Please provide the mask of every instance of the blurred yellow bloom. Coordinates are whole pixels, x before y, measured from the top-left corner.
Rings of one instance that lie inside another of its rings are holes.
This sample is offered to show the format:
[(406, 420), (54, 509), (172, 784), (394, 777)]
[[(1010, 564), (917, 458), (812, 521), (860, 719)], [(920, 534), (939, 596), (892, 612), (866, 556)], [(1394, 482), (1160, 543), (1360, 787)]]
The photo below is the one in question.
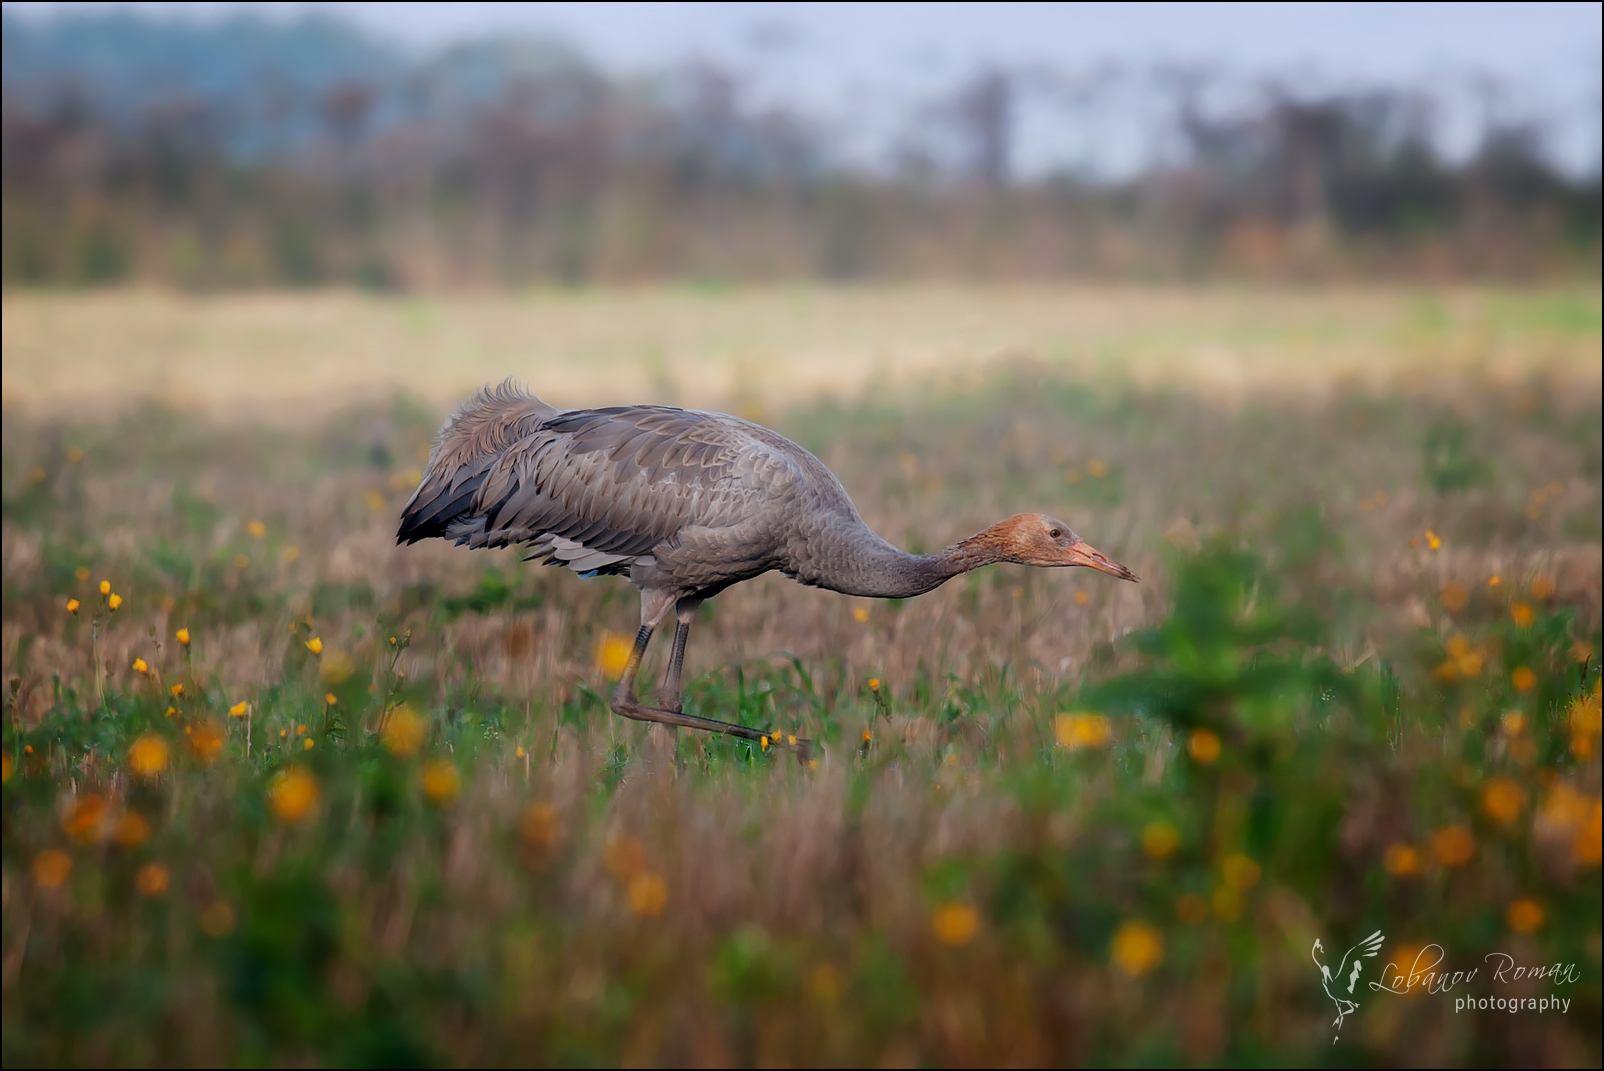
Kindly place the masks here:
[(75, 598), (67, 599), (66, 608), (69, 613), (77, 614), (80, 608), (80, 602)]
[(265, 525), (261, 520), (253, 519), (247, 523), (246, 528), (249, 535), (256, 538), (263, 538), (266, 534), (267, 529)]
[(1527, 722), (1526, 714), (1522, 711), (1512, 709), (1501, 716), (1501, 724), (1505, 733), (1512, 737), (1521, 735), (1525, 730)]
[(1055, 722), (1055, 735), (1060, 745), (1071, 751), (1086, 749), (1099, 749), (1107, 746), (1111, 738), (1110, 722), (1102, 715), (1087, 713), (1057, 715)]
[(219, 900), (212, 903), (202, 911), (199, 920), (202, 931), (212, 937), (222, 937), (233, 931), (235, 920), (235, 916), (232, 908), (224, 901)]
[(609, 631), (603, 633), (595, 646), (593, 657), (595, 666), (608, 679), (617, 679), (622, 676), (628, 665), (632, 652), (632, 644), (621, 635)]
[(112, 611), (118, 610), (123, 601), (122, 597), (118, 594), (112, 592), (107, 599), (107, 606)]
[(376, 489), (371, 489), (364, 493), (364, 501), (370, 510), (376, 513), (381, 512), (385, 509), (386, 504), (384, 496), (382, 492)]
[(75, 800), (62, 816), (61, 825), (68, 837), (78, 844), (85, 845), (94, 843), (102, 838), (109, 809), (104, 798), (95, 794), (86, 794)]
[(281, 553), (281, 559), (287, 563), (292, 563), (298, 560), (301, 552), (298, 547), (292, 545), (285, 548)]
[(817, 1003), (823, 1005), (833, 1005), (840, 999), (845, 987), (845, 980), (840, 969), (833, 963), (824, 961), (809, 971), (807, 985), (809, 996)]
[(1555, 586), (1551, 578), (1539, 575), (1531, 582), (1529, 590), (1533, 598), (1540, 600), (1546, 600), (1554, 594)]
[(1111, 957), (1114, 965), (1123, 973), (1132, 977), (1140, 977), (1155, 968), (1163, 960), (1164, 946), (1162, 933), (1143, 921), (1128, 921), (1119, 928), (1114, 937), (1111, 948)]
[(868, 685), (871, 691), (878, 691), (882, 685), (878, 678), (869, 678)]
[(323, 698), (326, 705), (331, 706), (337, 705), (338, 701), (337, 697), (331, 692), (326, 692)]
[(1434, 856), (1441, 865), (1452, 868), (1464, 865), (1473, 857), (1475, 850), (1475, 841), (1469, 829), (1463, 826), (1449, 826), (1438, 831), (1432, 835), (1432, 848)]
[(67, 458), (70, 463), (78, 463), (84, 460), (85, 454), (81, 447), (73, 446), (67, 452)]
[(970, 904), (959, 902), (950, 902), (942, 905), (933, 912), (931, 919), (932, 930), (939, 941), (956, 947), (966, 944), (977, 934), (981, 920), (978, 911)]
[(1469, 603), (1469, 591), (1465, 585), (1457, 581), (1451, 581), (1441, 587), (1440, 596), (1444, 607), (1451, 612), (1457, 612), (1461, 610)]
[(760, 750), (766, 752), (770, 746), (770, 737), (766, 734), (760, 737)]
[(149, 666), (143, 658), (136, 658), (133, 662), (131, 667), (135, 672), (146, 675), (149, 671)]
[(316, 635), (305, 641), (306, 648), (315, 655), (321, 654), (323, 650), (323, 641)]
[(519, 759), (525, 758), (526, 754), (525, 749), (521, 744), (515, 747), (515, 757)]
[(1521, 898), (1512, 902), (1506, 912), (1506, 919), (1510, 929), (1519, 934), (1528, 934), (1533, 932), (1543, 924), (1545, 917), (1542, 907), (1530, 898)]
[(320, 675), (323, 681), (329, 684), (338, 685), (351, 677), (355, 670), (354, 662), (346, 652), (336, 649), (330, 649), (324, 653), (320, 669)]
[(85, 582), (90, 578), (91, 572), (87, 566), (80, 566), (75, 569), (75, 576), (78, 581)]
[(269, 786), (268, 794), (270, 807), (275, 815), (283, 822), (297, 823), (308, 817), (316, 807), (320, 794), (318, 782), (312, 774), (300, 767), (290, 766), (275, 774)]
[(169, 746), (164, 738), (148, 733), (138, 738), (129, 748), (129, 764), (133, 771), (140, 776), (153, 777), (161, 773), (167, 766), (169, 755)]
[(113, 828), (113, 838), (122, 848), (135, 848), (149, 837), (150, 824), (138, 811), (126, 811), (119, 818)]
[(1510, 617), (1518, 627), (1525, 628), (1531, 626), (1535, 617), (1532, 607), (1525, 602), (1515, 602), (1510, 609)]
[(1442, 541), (1433, 530), (1428, 529), (1425, 533), (1426, 542), (1430, 550), (1435, 551), (1439, 550), (1442, 545)]
[(1222, 865), (1222, 875), (1225, 882), (1229, 887), (1238, 891), (1245, 891), (1257, 884), (1261, 876), (1261, 867), (1255, 860), (1245, 854), (1235, 853), (1226, 858)]
[(229, 714), (233, 717), (243, 717), (249, 712), (249, 705), (245, 700), (235, 704), (229, 708)]
[(407, 705), (402, 705), (391, 712), (385, 721), (381, 736), (383, 746), (397, 757), (407, 757), (417, 752), (422, 745), (428, 732), (428, 723)]
[(14, 772), (14, 763), (9, 753), (0, 753), (0, 783), (8, 783)]
[(1495, 587), (1501, 583), (1501, 577), (1495, 574), (1488, 579), (1488, 586)]
[(556, 843), (558, 812), (554, 805), (546, 801), (537, 801), (525, 809), (520, 821), (520, 832), (527, 843), (533, 847), (541, 849), (549, 848)]
[(1180, 844), (1180, 835), (1173, 825), (1163, 820), (1156, 820), (1147, 824), (1142, 831), (1142, 844), (1144, 852), (1149, 856), (1156, 859), (1167, 858), (1177, 850)]
[(152, 898), (163, 895), (168, 889), (170, 882), (170, 876), (166, 868), (160, 864), (152, 862), (141, 866), (135, 875), (135, 888), (142, 895), (148, 898)]
[(863, 607), (854, 607), (852, 611), (852, 617), (858, 624), (863, 624), (869, 621), (870, 614), (868, 609)]
[(189, 629), (185, 628), (180, 628), (175, 633), (175, 637), (180, 644), (186, 647), (190, 645), (191, 639), (191, 635)]
[(1512, 685), (1518, 691), (1524, 692), (1530, 691), (1536, 687), (1537, 681), (1536, 675), (1529, 667), (1521, 666), (1515, 669), (1511, 676)]
[(211, 722), (205, 721), (193, 726), (187, 741), (191, 753), (206, 766), (214, 763), (221, 753), (224, 743), (224, 737)]
[(1525, 802), (1525, 793), (1517, 783), (1507, 778), (1494, 778), (1485, 785), (1482, 792), (1482, 810), (1494, 821), (1507, 827), (1513, 824), (1519, 817)]
[(427, 762), (422, 771), (421, 780), (423, 791), (429, 799), (438, 804), (446, 804), (455, 799), (460, 792), (460, 776), (456, 767), (452, 760), (443, 757)]
[(1593, 654), (1593, 646), (1585, 640), (1577, 640), (1570, 647), (1570, 654), (1572, 661), (1585, 664), (1590, 660)]
[(1105, 478), (1109, 473), (1109, 466), (1102, 459), (1093, 458), (1086, 463), (1085, 468), (1088, 474), (1094, 478), (1099, 479)]
[(1085, 591), (1077, 591), (1072, 599), (1076, 605), (1085, 605), (1089, 600), (1089, 594)]
[(183, 696), (185, 688), (183, 684), (180, 682), (170, 686), (170, 692), (173, 697), (177, 698)]
[(111, 592), (111, 584), (109, 580), (102, 580), (99, 584), (99, 591), (102, 596), (108, 596)]
[(1383, 865), (1387, 871), (1397, 877), (1407, 877), (1416, 874), (1420, 868), (1420, 859), (1418, 851), (1412, 846), (1401, 843), (1394, 843), (1387, 848), (1383, 858)]
[(1222, 748), (1219, 736), (1209, 729), (1197, 729), (1192, 732), (1188, 740), (1188, 751), (1193, 760), (1203, 765), (1210, 765), (1219, 758)]
[(605, 866), (615, 879), (621, 882), (627, 882), (646, 869), (646, 855), (644, 846), (637, 838), (625, 835), (610, 837), (604, 848), (603, 861)]
[(315, 745), (314, 738), (308, 737), (303, 740), (303, 750), (311, 750)]
[(667, 902), (667, 886), (662, 876), (653, 872), (646, 872), (637, 875), (630, 881), (628, 889), (628, 898), (631, 909), (636, 914), (643, 917), (654, 917), (661, 913)]
[(45, 849), (35, 857), (32, 864), (32, 871), (35, 882), (41, 887), (47, 889), (58, 888), (66, 882), (73, 868), (73, 860), (67, 853), (58, 849)]

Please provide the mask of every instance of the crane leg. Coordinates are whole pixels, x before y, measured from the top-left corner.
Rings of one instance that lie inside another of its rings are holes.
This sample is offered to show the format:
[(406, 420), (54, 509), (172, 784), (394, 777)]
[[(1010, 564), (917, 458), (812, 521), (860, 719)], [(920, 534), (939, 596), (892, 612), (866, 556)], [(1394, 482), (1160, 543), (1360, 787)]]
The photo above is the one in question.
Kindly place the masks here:
[[(641, 703), (634, 697), (634, 683), (643, 656), (654, 630), (653, 625), (643, 624), (638, 631), (633, 649), (624, 671), (611, 696), (610, 709), (617, 715), (634, 720), (645, 721), (722, 733), (756, 741), (767, 739), (773, 744), (781, 744), (786, 738), (782, 735), (711, 719), (686, 714), (681, 711), (648, 706)], [(800, 760), (806, 761), (811, 756), (811, 742), (797, 737), (794, 746)], [(688, 635), (688, 623), (676, 629)]]
[(682, 598), (676, 604), (676, 628), (668, 664), (663, 681), (658, 693), (658, 707), (677, 712), (682, 710), (682, 675), (684, 656), (692, 618), (703, 599)]

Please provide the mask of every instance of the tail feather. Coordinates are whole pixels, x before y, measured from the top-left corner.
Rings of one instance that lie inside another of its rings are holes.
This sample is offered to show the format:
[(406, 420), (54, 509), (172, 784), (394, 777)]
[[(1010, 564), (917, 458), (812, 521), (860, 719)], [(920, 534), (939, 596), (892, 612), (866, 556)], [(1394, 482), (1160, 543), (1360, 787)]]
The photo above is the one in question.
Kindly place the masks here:
[(449, 535), (454, 523), (473, 509), (473, 501), (497, 455), (532, 434), (561, 411), (508, 380), (495, 387), (483, 388), (448, 420), (440, 432), (419, 486), (403, 510), (397, 542), (414, 543), (422, 539)]

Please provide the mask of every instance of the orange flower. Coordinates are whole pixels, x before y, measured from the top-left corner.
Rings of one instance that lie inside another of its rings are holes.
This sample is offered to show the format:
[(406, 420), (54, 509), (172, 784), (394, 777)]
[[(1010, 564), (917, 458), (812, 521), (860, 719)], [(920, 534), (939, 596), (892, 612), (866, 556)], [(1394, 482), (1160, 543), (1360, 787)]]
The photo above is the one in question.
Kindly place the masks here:
[(112, 593), (107, 600), (108, 609), (114, 612), (118, 610), (123, 601), (122, 597), (118, 594)]
[(1440, 596), (1445, 608), (1451, 612), (1457, 612), (1461, 610), (1469, 603), (1469, 591), (1465, 585), (1457, 581), (1451, 581), (1441, 587)]
[(175, 637), (180, 644), (186, 647), (190, 645), (191, 639), (190, 631), (186, 628), (180, 628), (175, 633)]
[(152, 898), (163, 895), (168, 889), (170, 882), (169, 872), (160, 864), (152, 862), (140, 867), (135, 876), (135, 887), (140, 894), (148, 898)]
[(460, 792), (460, 776), (454, 763), (448, 758), (440, 758), (427, 763), (422, 772), (422, 787), (425, 794), (429, 799), (438, 804), (446, 804), (455, 799)]
[(306, 648), (315, 655), (321, 654), (323, 650), (323, 642), (319, 637), (313, 636), (305, 642)]
[(1485, 785), (1482, 794), (1482, 807), (1484, 812), (1497, 823), (1507, 827), (1512, 825), (1519, 817), (1525, 802), (1525, 793), (1518, 784), (1507, 778), (1494, 778)]
[(142, 675), (150, 673), (150, 668), (147, 662), (141, 657), (134, 660), (131, 667), (134, 671)]
[(1452, 868), (1462, 866), (1471, 859), (1475, 851), (1475, 841), (1468, 828), (1461, 826), (1450, 826), (1440, 830), (1431, 836), (1433, 853), (1441, 865)]
[(1209, 765), (1215, 762), (1220, 756), (1222, 748), (1221, 741), (1217, 734), (1207, 729), (1197, 729), (1192, 732), (1188, 740), (1188, 751), (1193, 760), (1202, 765)]
[(1173, 825), (1163, 820), (1156, 820), (1147, 824), (1142, 831), (1142, 843), (1144, 852), (1149, 856), (1156, 859), (1167, 858), (1177, 850), (1180, 844), (1180, 835)]
[(974, 938), (980, 926), (980, 915), (974, 907), (966, 903), (950, 902), (940, 906), (932, 913), (931, 924), (935, 936), (944, 944), (959, 946), (966, 944)]
[(1525, 628), (1531, 626), (1534, 620), (1534, 612), (1531, 606), (1524, 602), (1515, 602), (1510, 609), (1510, 617), (1518, 627)]
[(1163, 935), (1157, 930), (1143, 921), (1128, 921), (1119, 928), (1112, 941), (1111, 956), (1114, 965), (1123, 973), (1132, 977), (1139, 977), (1149, 972), (1162, 961), (1164, 953)]
[(1536, 674), (1529, 668), (1525, 666), (1519, 666), (1512, 672), (1511, 681), (1514, 688), (1518, 691), (1525, 692), (1533, 690), (1536, 686), (1537, 682)]
[(269, 786), (269, 804), (275, 815), (282, 821), (288, 823), (297, 823), (308, 817), (316, 806), (319, 798), (319, 786), (312, 774), (296, 766), (289, 766), (275, 775)]
[(1394, 842), (1386, 851), (1383, 858), (1383, 865), (1387, 871), (1397, 877), (1408, 877), (1418, 872), (1420, 868), (1420, 860), (1418, 851), (1410, 845)]
[(647, 872), (636, 875), (630, 882), (628, 889), (628, 899), (632, 912), (643, 917), (654, 917), (661, 913), (667, 902), (667, 886), (662, 876), (653, 872)]
[(36, 883), (41, 887), (47, 889), (58, 888), (66, 882), (73, 868), (73, 860), (67, 853), (58, 849), (46, 849), (36, 856), (32, 865), (32, 872)]
[(146, 733), (134, 741), (129, 750), (129, 765), (135, 773), (144, 777), (153, 777), (161, 773), (167, 765), (169, 756), (169, 747), (165, 739), (154, 734)]
[(111, 584), (109, 580), (102, 580), (99, 584), (99, 592), (103, 597), (111, 594)]
[(1511, 903), (1506, 911), (1506, 920), (1511, 930), (1520, 934), (1531, 934), (1542, 925), (1545, 919), (1545, 913), (1542, 907), (1530, 898), (1520, 898)]
[(1055, 735), (1060, 745), (1071, 751), (1086, 749), (1100, 749), (1110, 744), (1111, 732), (1108, 719), (1101, 715), (1089, 713), (1059, 714), (1055, 720)]
[(80, 602), (75, 598), (69, 598), (66, 603), (66, 610), (70, 613), (76, 615), (80, 608)]

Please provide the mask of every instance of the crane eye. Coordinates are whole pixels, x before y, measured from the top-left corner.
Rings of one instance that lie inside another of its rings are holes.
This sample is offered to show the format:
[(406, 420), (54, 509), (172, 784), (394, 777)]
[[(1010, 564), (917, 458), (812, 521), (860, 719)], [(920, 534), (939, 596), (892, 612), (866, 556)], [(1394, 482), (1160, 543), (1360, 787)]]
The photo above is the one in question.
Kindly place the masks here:
[(1049, 536), (1054, 539), (1061, 538), (1062, 534), (1061, 530), (1057, 528), (1052, 528), (1049, 533)]

